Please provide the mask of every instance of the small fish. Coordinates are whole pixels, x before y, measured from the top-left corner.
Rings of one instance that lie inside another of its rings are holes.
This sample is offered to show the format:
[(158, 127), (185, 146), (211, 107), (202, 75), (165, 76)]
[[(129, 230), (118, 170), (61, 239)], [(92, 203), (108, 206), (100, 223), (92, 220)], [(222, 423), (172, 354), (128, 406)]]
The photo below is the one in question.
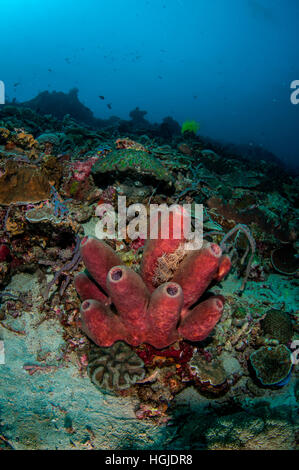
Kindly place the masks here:
[(50, 68), (49, 67), (48, 72), (52, 72), (52, 69)]
[(14, 82), (14, 86), (13, 84), (14, 88), (15, 88), (20, 85), (20, 82), (16, 82), (15, 84)]
[(65, 58), (65, 60), (64, 58), (65, 62), (67, 62), (69, 65), (71, 62), (69, 58)]
[(107, 104), (108, 109), (112, 109), (112, 108), (111, 104)]
[(158, 79), (162, 79), (164, 78), (160, 75), (159, 74)]
[(99, 95), (99, 98), (102, 100), (106, 99), (105, 98), (103, 95)]

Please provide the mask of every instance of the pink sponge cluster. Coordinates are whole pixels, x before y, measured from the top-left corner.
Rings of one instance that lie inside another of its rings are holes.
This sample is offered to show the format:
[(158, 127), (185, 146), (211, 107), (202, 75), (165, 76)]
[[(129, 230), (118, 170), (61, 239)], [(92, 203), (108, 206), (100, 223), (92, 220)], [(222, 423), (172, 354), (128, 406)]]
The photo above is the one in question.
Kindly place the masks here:
[(140, 275), (133, 270), (123, 265), (119, 257), (109, 245), (97, 239), (85, 237), (81, 244), (81, 252), (88, 274), (80, 273), (75, 280), (75, 286), (82, 300), (81, 311), (81, 327), (92, 340), (100, 346), (110, 346), (118, 340), (122, 340), (133, 346), (147, 343), (159, 349), (165, 348), (179, 339), (186, 339), (192, 341), (201, 341), (209, 335), (220, 318), (224, 307), (224, 298), (220, 296), (213, 296), (201, 302), (197, 303), (212, 281), (220, 281), (228, 272), (231, 266), (230, 259), (222, 254), (221, 248), (215, 243), (205, 243), (201, 249), (189, 251), (177, 268), (170, 282), (155, 286), (155, 275), (160, 257), (176, 251), (183, 240), (174, 238), (171, 231), (169, 239), (148, 240), (145, 246)]
[(93, 156), (95, 157), (91, 157), (84, 161), (77, 161), (72, 164), (72, 172), (75, 179), (76, 180), (80, 182), (83, 181), (89, 177), (91, 170), (92, 167), (98, 159), (98, 156)]

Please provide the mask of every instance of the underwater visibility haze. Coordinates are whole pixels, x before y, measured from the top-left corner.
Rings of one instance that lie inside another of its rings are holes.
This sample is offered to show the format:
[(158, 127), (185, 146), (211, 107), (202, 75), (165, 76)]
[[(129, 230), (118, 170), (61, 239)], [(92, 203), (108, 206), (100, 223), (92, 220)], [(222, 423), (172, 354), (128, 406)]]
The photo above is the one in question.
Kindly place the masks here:
[[(299, 72), (298, 50), (299, 6), (298, 0), (63, 0), (1, 0), (0, 9), (0, 450), (110, 450), (119, 451), (152, 450), (194, 452), (200, 450), (298, 450), (299, 354), (298, 192)], [(191, 227), (199, 244), (191, 243), (184, 225)]]

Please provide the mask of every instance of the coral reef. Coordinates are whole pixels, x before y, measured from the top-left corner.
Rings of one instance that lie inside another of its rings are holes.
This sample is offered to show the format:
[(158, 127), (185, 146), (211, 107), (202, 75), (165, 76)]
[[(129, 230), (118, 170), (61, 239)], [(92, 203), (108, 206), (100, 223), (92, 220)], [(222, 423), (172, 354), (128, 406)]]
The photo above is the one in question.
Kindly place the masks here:
[(271, 261), (273, 266), (275, 270), (282, 274), (287, 275), (294, 275), (298, 273), (299, 267), (299, 261), (296, 249), (292, 245), (288, 244), (284, 246), (272, 251), (271, 257)]
[(50, 184), (56, 186), (54, 187), (59, 187), (63, 174), (63, 166), (61, 162), (55, 156), (51, 155), (45, 155), (41, 163), (40, 168), (41, 166), (41, 171), (46, 175), (48, 179)]
[(164, 181), (171, 185), (172, 181), (172, 178), (169, 172), (165, 169), (161, 163), (147, 152), (141, 150), (137, 150), (130, 148), (132, 149), (125, 149), (115, 150), (109, 153), (96, 162), (92, 169), (92, 173), (97, 182), (101, 178), (106, 178), (110, 176), (116, 177), (130, 175), (131, 177), (139, 180), (146, 177), (155, 182)]
[[(200, 341), (206, 338), (220, 318), (224, 305), (224, 299), (220, 296), (211, 297), (190, 309), (199, 299), (213, 280), (221, 280), (230, 270), (230, 259), (223, 255), (218, 245), (205, 242), (204, 246), (198, 250), (190, 250), (175, 271), (172, 281), (156, 286), (157, 277), (156, 272), (159, 259), (166, 254), (174, 253), (184, 240), (182, 232), (179, 239), (175, 237), (176, 228), (186, 216), (184, 210), (178, 209), (166, 223), (171, 228), (170, 239), (162, 239), (160, 230), (158, 239), (148, 240), (144, 250), (140, 276), (131, 269), (121, 265), (121, 260), (108, 245), (98, 240), (85, 237), (81, 244), (81, 254), (89, 274), (94, 279), (95, 283), (85, 274), (81, 273), (76, 279), (76, 288), (83, 302), (81, 308), (82, 327), (89, 337), (100, 346), (109, 346), (118, 340), (123, 340), (132, 345), (136, 346), (142, 343), (148, 343), (158, 348), (162, 348), (170, 345), (180, 338), (184, 338), (194, 341)], [(119, 314), (115, 315), (109, 307), (111, 302)]]
[(57, 148), (59, 148), (60, 142), (60, 136), (57, 135), (53, 133), (44, 133), (37, 137), (37, 142), (38, 142), (41, 149), (44, 150), (45, 154), (51, 154), (56, 151)]
[(137, 382), (142, 380), (145, 375), (144, 365), (142, 360), (128, 345), (120, 341), (108, 348), (93, 347), (89, 353), (87, 370), (92, 382), (99, 388), (110, 391), (121, 390), (127, 389)]
[(285, 345), (279, 345), (274, 347), (264, 346), (251, 354), (250, 360), (257, 377), (264, 386), (278, 386), (284, 383), (289, 376), (292, 368), (292, 362), (290, 350)]
[(205, 357), (197, 352), (195, 352), (192, 357), (189, 363), (191, 370), (192, 375), (194, 375), (195, 384), (198, 386), (203, 393), (207, 393), (213, 395), (219, 395), (228, 388), (227, 375), (225, 370), (223, 366), (219, 360), (212, 360), (208, 361)]
[(54, 212), (53, 207), (47, 206), (45, 205), (43, 206), (30, 209), (27, 211), (25, 216), (27, 221), (31, 223), (39, 223), (45, 221), (50, 221), (54, 223), (59, 223), (60, 219), (56, 217)]
[(140, 151), (147, 151), (145, 147), (143, 145), (128, 138), (121, 138), (116, 140), (115, 145), (117, 149), (132, 149)]
[(46, 175), (40, 171), (40, 169), (35, 166), (22, 166), (18, 165), (14, 162), (8, 162), (5, 173), (0, 178), (0, 204), (7, 205), (13, 204), (30, 203), (38, 202), (49, 199), (50, 195), (50, 187), (48, 179)]
[[(261, 149), (226, 146), (190, 132), (182, 135), (179, 124), (167, 117), (161, 124), (149, 123), (145, 111), (134, 110), (129, 120), (116, 118), (97, 119), (81, 107), (75, 91), (68, 95), (49, 93), (31, 105), (37, 110), (42, 103), (41, 114), (17, 103), (0, 107), (0, 194), (6, 197), (0, 205), (0, 340), (4, 340), (6, 364), (0, 366), (0, 400), (1, 416), (0, 447), (19, 448), (112, 448), (141, 448), (140, 435), (145, 435), (148, 448), (183, 449), (296, 449), (298, 409), (298, 367), (294, 359), (299, 330), (298, 293), (298, 178), (284, 170), (274, 156)], [(150, 215), (149, 204), (190, 204), (192, 225), (196, 219), (194, 203), (204, 204), (204, 245), (200, 251), (186, 251), (185, 240), (146, 240), (146, 236), (109, 240), (106, 244), (93, 239), (99, 206), (108, 203), (116, 208), (119, 195), (127, 195), (127, 204), (143, 203)], [(104, 163), (104, 172), (95, 174), (91, 169), (96, 159), (99, 166)], [(85, 314), (85, 303), (90, 303), (91, 318)], [(225, 282), (219, 282), (232, 264)], [(80, 328), (89, 322), (86, 335)], [(125, 155), (123, 167), (120, 155)]]
[(10, 251), (7, 245), (3, 244), (1, 244), (0, 247), (0, 262), (3, 262), (7, 260), (7, 259), (10, 255)]
[(90, 174), (92, 167), (96, 162), (99, 158), (95, 156), (96, 157), (91, 157), (85, 161), (78, 161), (72, 164), (71, 168), (74, 178), (77, 182), (81, 182), (88, 178)]
[(68, 94), (61, 92), (51, 92), (45, 91), (40, 93), (34, 98), (26, 102), (22, 103), (22, 106), (27, 107), (33, 110), (38, 110), (39, 113), (44, 114), (51, 114), (61, 120), (67, 113), (80, 122), (80, 121), (90, 125), (95, 124), (96, 121), (91, 111), (78, 100), (78, 89), (75, 88), (70, 90)]
[(266, 313), (264, 318), (261, 322), (261, 324), (265, 337), (276, 340), (283, 344), (288, 344), (291, 340), (293, 336), (294, 332), (290, 316), (286, 313), (279, 310), (272, 310)]
[(268, 417), (263, 418), (258, 416), (251, 416), (244, 413), (238, 413), (230, 417), (223, 417), (218, 419), (214, 426), (207, 430), (205, 434), (208, 443), (207, 448), (211, 450), (290, 450), (294, 448), (294, 437), (292, 427), (285, 419), (272, 419)]
[(147, 113), (147, 111), (140, 110), (138, 106), (134, 110), (130, 111), (129, 115), (131, 119), (134, 126), (138, 127), (142, 127), (146, 129), (148, 126), (148, 122), (144, 117)]

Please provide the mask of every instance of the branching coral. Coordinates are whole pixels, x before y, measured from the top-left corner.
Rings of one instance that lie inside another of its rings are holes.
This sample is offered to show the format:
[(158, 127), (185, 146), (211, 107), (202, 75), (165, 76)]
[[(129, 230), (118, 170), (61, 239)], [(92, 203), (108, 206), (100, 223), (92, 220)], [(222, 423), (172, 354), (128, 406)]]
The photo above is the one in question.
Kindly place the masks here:
[[(79, 249), (80, 245), (80, 239), (78, 235), (76, 235), (76, 244), (74, 249), (74, 253), (72, 259), (62, 266), (55, 274), (53, 278), (50, 282), (46, 287), (45, 291), (43, 294), (44, 299), (47, 300), (51, 289), (56, 283), (59, 280), (60, 276), (66, 272), (70, 272), (75, 269), (76, 269), (79, 264), (81, 260), (80, 251)], [(71, 280), (70, 274), (67, 274), (66, 277), (62, 283), (59, 291), (59, 295), (62, 296)]]
[[(245, 253), (241, 261), (242, 265), (246, 259), (251, 247), (251, 253), (248, 261), (244, 278), (240, 291), (241, 293), (244, 291), (249, 274), (256, 249), (255, 241), (249, 229), (246, 225), (242, 224), (238, 224), (229, 231), (223, 238), (220, 245), (221, 249), (225, 252), (229, 252), (230, 256), (232, 257), (234, 253), (238, 237), (241, 232), (246, 236), (249, 244), (246, 249)], [(233, 243), (228, 244), (228, 240), (234, 236), (236, 233)]]
[[(127, 266), (122, 266), (121, 260), (107, 244), (94, 238), (84, 238), (81, 244), (81, 254), (88, 272), (79, 274), (75, 280), (76, 289), (83, 301), (81, 308), (81, 327), (94, 342), (101, 346), (110, 346), (119, 339), (135, 346), (146, 342), (159, 349), (169, 346), (177, 340), (183, 338), (193, 341), (201, 341), (208, 336), (220, 318), (224, 307), (224, 300), (222, 296), (214, 296), (196, 304), (212, 281), (220, 281), (229, 272), (231, 264), (228, 256), (222, 256), (222, 250), (217, 244), (204, 242), (202, 249), (189, 251), (175, 270), (171, 281), (157, 286), (157, 267), (161, 258), (172, 255), (179, 248), (184, 240), (182, 219), (187, 215), (181, 207), (177, 212), (171, 213), (168, 221), (160, 222), (160, 228), (157, 239), (149, 239), (145, 246), (141, 268), (141, 276)], [(169, 239), (164, 239), (161, 235), (164, 223), (169, 224)], [(181, 230), (180, 236), (175, 239), (178, 223)]]
[(54, 186), (51, 186), (51, 191), (52, 203), (55, 217), (62, 218), (68, 213), (68, 209), (66, 206), (66, 202), (70, 201), (68, 200), (70, 199), (63, 201), (61, 197), (56, 190)]

